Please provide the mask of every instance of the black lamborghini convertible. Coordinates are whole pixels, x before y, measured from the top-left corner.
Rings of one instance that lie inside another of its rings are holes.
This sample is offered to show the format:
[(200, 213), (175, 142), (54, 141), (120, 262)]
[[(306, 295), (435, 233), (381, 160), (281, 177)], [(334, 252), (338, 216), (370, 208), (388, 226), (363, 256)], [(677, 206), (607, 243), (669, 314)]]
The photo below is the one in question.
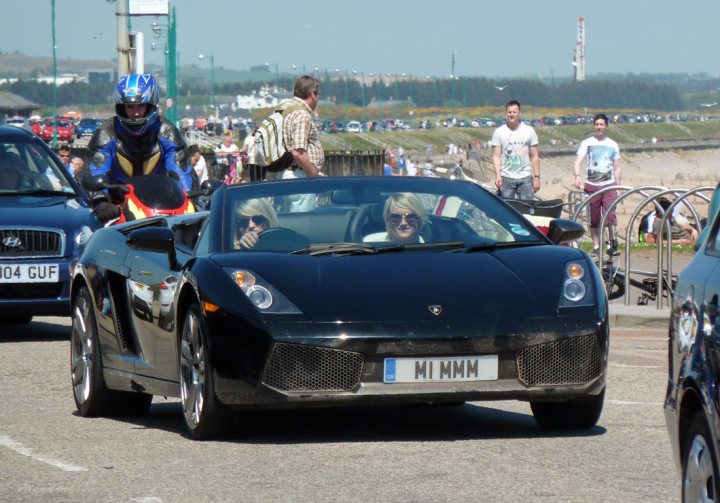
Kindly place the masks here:
[(437, 403), (503, 399), (529, 400), (535, 420), (544, 428), (587, 429), (596, 425), (603, 407), (609, 335), (606, 294), (595, 266), (582, 250), (557, 244), (580, 238), (583, 226), (567, 220), (553, 220), (547, 236), (493, 194), (470, 182), (416, 177), (326, 177), (220, 187), (212, 196), (211, 211), (170, 217), (149, 218), (95, 231), (73, 277), (71, 367), (74, 397), (81, 416), (145, 414), (154, 395), (179, 397), (190, 436), (201, 440), (222, 433), (240, 409), (395, 403)]

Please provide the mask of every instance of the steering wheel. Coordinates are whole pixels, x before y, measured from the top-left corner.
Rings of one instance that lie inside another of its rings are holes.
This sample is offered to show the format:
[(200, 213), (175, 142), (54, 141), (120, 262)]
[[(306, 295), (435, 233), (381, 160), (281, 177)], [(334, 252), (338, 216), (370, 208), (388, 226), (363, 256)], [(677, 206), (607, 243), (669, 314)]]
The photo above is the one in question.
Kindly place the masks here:
[(258, 241), (253, 248), (254, 251), (288, 251), (305, 248), (310, 245), (310, 239), (304, 235), (290, 229), (282, 227), (275, 227), (264, 230), (258, 234)]
[(370, 220), (371, 212), (374, 206), (371, 202), (370, 204), (365, 204), (359, 207), (358, 211), (354, 214), (349, 223), (348, 226), (347, 236), (350, 242), (362, 243), (364, 238), (363, 231), (363, 225)]

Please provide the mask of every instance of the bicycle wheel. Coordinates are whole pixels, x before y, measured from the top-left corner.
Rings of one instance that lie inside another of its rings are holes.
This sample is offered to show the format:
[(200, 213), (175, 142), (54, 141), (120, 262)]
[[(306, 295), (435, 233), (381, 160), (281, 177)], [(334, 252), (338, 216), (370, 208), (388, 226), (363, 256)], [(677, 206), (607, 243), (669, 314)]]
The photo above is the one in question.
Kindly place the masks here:
[(624, 277), (618, 274), (610, 274), (606, 269), (602, 275), (605, 285), (608, 297), (610, 300), (619, 298), (623, 296), (625, 292)]

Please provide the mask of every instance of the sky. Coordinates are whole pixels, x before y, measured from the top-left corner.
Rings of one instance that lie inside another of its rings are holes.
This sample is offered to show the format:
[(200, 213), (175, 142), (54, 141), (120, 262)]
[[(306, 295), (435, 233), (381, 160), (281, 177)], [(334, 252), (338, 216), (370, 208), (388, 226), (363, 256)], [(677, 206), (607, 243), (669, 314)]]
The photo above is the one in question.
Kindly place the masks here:
[[(215, 66), (238, 70), (268, 63), (283, 73), (311, 73), (314, 67), (330, 71), (442, 77), (450, 76), (455, 53), (455, 76), (481, 76), (489, 78), (571, 76), (573, 71), (571, 52), (576, 48), (578, 16), (585, 16), (586, 50), (586, 74), (611, 73), (678, 73), (720, 75), (720, 0), (502, 0), (293, 0), (169, 0), (176, 11), (177, 42), (181, 65), (210, 66), (196, 56), (213, 54)], [(57, 58), (110, 60), (116, 56), (116, 4), (111, 0), (54, 0)], [(32, 56), (52, 56), (52, 0), (0, 0), (5, 15), (0, 37), (0, 52), (17, 52)], [(146, 62), (163, 65), (163, 51), (150, 51), (152, 17), (132, 17), (132, 30), (145, 32)], [(156, 21), (166, 25), (167, 19), (161, 17)]]

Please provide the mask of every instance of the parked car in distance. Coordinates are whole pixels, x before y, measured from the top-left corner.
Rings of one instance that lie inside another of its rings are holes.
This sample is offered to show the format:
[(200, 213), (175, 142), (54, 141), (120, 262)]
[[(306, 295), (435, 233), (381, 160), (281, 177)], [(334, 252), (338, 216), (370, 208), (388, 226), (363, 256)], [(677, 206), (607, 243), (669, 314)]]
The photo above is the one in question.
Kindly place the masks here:
[(720, 402), (717, 391), (720, 374), (720, 252), (720, 219), (716, 213), (714, 220), (708, 223), (710, 231), (704, 245), (696, 253), (690, 262), (680, 273), (673, 297), (669, 327), (669, 376), (664, 411), (675, 463), (682, 478), (682, 502), (719, 502), (720, 484), (718, 458), (720, 454)]
[(17, 117), (12, 117), (5, 119), (5, 124), (9, 126), (13, 126), (32, 131), (29, 120), (23, 117), (19, 117), (15, 116)]
[(102, 121), (96, 118), (83, 118), (75, 127), (75, 136), (79, 139), (85, 136), (92, 136), (96, 129), (101, 125)]
[(57, 141), (63, 142), (72, 143), (74, 139), (74, 128), (70, 120), (58, 117), (55, 122), (52, 117), (44, 119), (41, 134), (42, 139), (47, 142), (52, 141), (55, 129), (57, 130), (56, 137)]
[(610, 332), (605, 290), (597, 268), (584, 251), (556, 244), (583, 236), (582, 225), (563, 219), (552, 220), (547, 237), (498, 197), (473, 182), (421, 177), (342, 176), (269, 181), (255, 184), (221, 185), (213, 194), (211, 211), (143, 219), (97, 230), (75, 269), (72, 296), (71, 371), (72, 389), (79, 416), (146, 414), (155, 395), (179, 397), (187, 434), (194, 439), (209, 438), (236, 424), (233, 412), (251, 409), (396, 404), (456, 404), (471, 400), (526, 400), (541, 428), (573, 430), (594, 428), (603, 409)]
[(345, 127), (345, 131), (348, 132), (358, 133), (363, 131), (362, 124), (358, 121), (349, 121)]
[(36, 315), (70, 315), (70, 280), (75, 262), (99, 223), (91, 210), (88, 195), (71, 176), (47, 144), (27, 131), (2, 125), (0, 134), (0, 323), (27, 323)]

